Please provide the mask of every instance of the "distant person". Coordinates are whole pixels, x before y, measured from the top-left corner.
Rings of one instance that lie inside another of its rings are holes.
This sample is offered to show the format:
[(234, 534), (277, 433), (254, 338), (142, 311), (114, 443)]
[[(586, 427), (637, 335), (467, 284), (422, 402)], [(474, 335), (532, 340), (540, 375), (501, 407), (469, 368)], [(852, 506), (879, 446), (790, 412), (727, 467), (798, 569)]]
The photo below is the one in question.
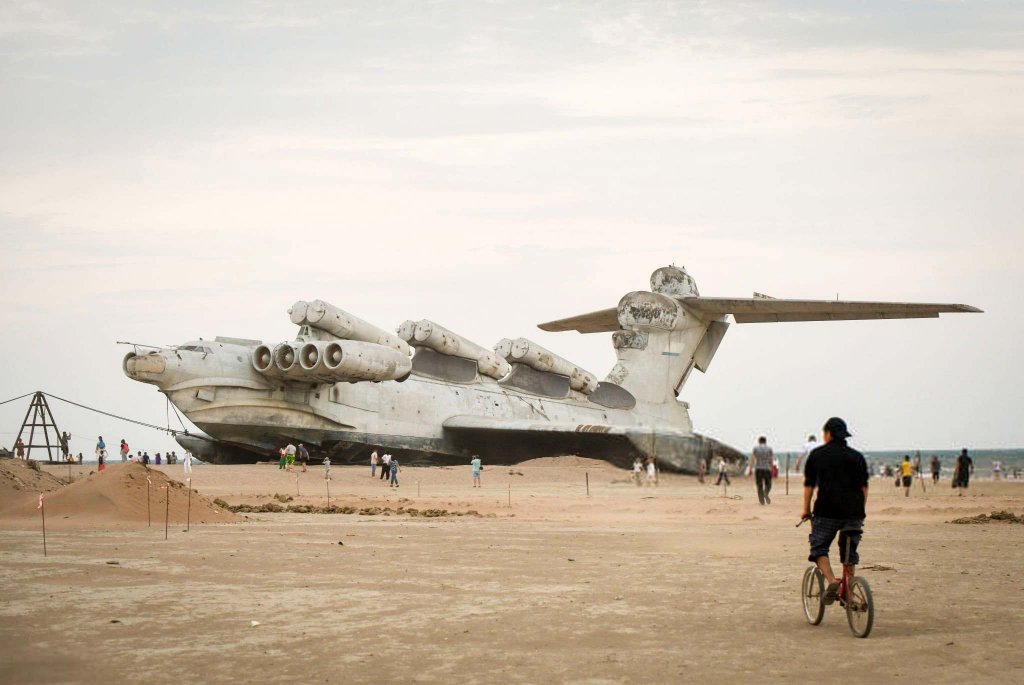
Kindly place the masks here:
[(1003, 466), (1001, 460), (994, 460), (992, 464), (992, 471), (993, 479), (998, 481), (1002, 479), (1003, 470)]
[(955, 474), (953, 487), (961, 489), (960, 496), (964, 495), (962, 491), (968, 489), (971, 475), (974, 469), (973, 460), (968, 454), (968, 450), (964, 447), (957, 458)]
[(331, 480), (331, 474), (330, 476), (331, 468), (331, 462), (329, 456), (325, 456), (322, 463), (325, 467), (325, 480)]
[(649, 456), (647, 462), (646, 468), (647, 472), (647, 482), (649, 486), (658, 486), (658, 473), (656, 464), (653, 456)]
[(913, 480), (914, 471), (914, 467), (911, 462), (909, 455), (905, 455), (900, 467), (901, 484), (905, 491), (905, 497), (909, 497), (910, 492)]
[(400, 471), (400, 464), (397, 458), (391, 457), (388, 462), (390, 474), (390, 487), (399, 487), (398, 475)]
[(105, 450), (100, 450), (97, 456), (98, 467), (98, 471), (102, 471), (105, 470), (105, 460), (106, 456), (105, 454)]
[(127, 462), (130, 449), (127, 443), (124, 439), (121, 439), (120, 446), (120, 455), (122, 463)]
[(481, 477), (482, 463), (479, 455), (474, 455), (471, 461), (473, 482), (473, 487), (476, 488), (481, 487)]
[(285, 448), (286, 462), (286, 471), (292, 471), (296, 460), (296, 448), (294, 444), (289, 443)]
[(387, 483), (390, 474), (389, 471), (389, 464), (392, 456), (386, 453), (381, 457), (381, 474), (380, 479), (385, 480)]
[(759, 501), (760, 505), (771, 504), (770, 493), (772, 485), (772, 477), (774, 461), (774, 454), (765, 436), (759, 436), (757, 445), (752, 449), (751, 464), (751, 469), (754, 473)]
[(150, 462), (150, 456), (148, 455), (148, 451), (144, 451), (143, 454), (142, 461), (143, 465), (148, 466)]
[(302, 442), (298, 446), (297, 451), (299, 463), (301, 464), (301, 469), (303, 473), (307, 472), (307, 467), (309, 459), (309, 454), (307, 449)]
[(25, 453), (24, 444), (20, 437), (16, 439), (15, 448), (16, 457), (20, 459), (25, 459)]
[(83, 462), (83, 456), (81, 452), (77, 454), (77, 462), (80, 466)]
[(724, 458), (720, 457), (718, 464), (718, 476), (715, 485), (718, 486), (722, 484), (723, 480), (728, 487), (731, 483)]
[(160, 464), (161, 466), (161, 453), (156, 453), (155, 456), (155, 465), (159, 466)]
[(69, 460), (70, 453), (69, 448), (70, 434), (65, 431), (63, 431), (59, 439), (62, 454), (65, 460)]
[(374, 449), (370, 456), (371, 474), (371, 478), (376, 477), (376, 473), (377, 467), (379, 463), (379, 457), (376, 449)]
[(192, 461), (193, 457), (190, 451), (186, 450), (184, 454), (183, 461), (183, 472), (187, 475), (191, 475), (192, 471)]
[(922, 473), (921, 466), (921, 456), (919, 451), (915, 453), (913, 461), (913, 475), (917, 476)]
[(699, 484), (704, 484), (706, 476), (708, 469), (708, 460), (701, 458), (699, 462), (698, 468), (698, 472), (697, 476)]
[(281, 447), (279, 450), (279, 470), (286, 470), (286, 463), (287, 459), (286, 454), (285, 447)]
[[(823, 430), (823, 445), (810, 454), (805, 465), (804, 491), (802, 519), (811, 519), (810, 552), (808, 559), (817, 565), (824, 575), (828, 584), (822, 599), (825, 604), (832, 604), (838, 597), (838, 582), (829, 561), (829, 548), (838, 533), (840, 557), (846, 575), (852, 577), (859, 559), (857, 549), (862, 536), (868, 490), (868, 479), (866, 463), (862, 454), (846, 445), (850, 434), (843, 419), (832, 417), (826, 423)], [(816, 489), (817, 495), (813, 505), (813, 519), (811, 501)]]
[(940, 479), (941, 467), (941, 463), (937, 455), (933, 455), (930, 462), (931, 478), (932, 476), (933, 483), (937, 483)]
[(632, 478), (637, 486), (640, 487), (643, 485), (643, 474), (644, 468), (643, 461), (640, 457), (636, 457), (633, 464)]
[(102, 436), (99, 436), (97, 441), (95, 450), (97, 457), (101, 456), (101, 452), (105, 457), (106, 446)]
[(798, 473), (801, 472), (801, 465), (805, 462), (811, 451), (817, 448), (816, 436), (812, 434), (808, 436), (807, 440), (803, 446), (801, 454), (798, 458), (796, 463), (795, 468)]

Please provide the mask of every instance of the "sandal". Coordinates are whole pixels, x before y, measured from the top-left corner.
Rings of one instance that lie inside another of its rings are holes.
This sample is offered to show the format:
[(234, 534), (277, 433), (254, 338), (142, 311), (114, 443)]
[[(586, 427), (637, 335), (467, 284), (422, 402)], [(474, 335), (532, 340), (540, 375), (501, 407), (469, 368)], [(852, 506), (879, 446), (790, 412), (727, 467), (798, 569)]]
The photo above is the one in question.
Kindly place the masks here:
[(838, 591), (840, 584), (838, 580), (828, 585), (823, 596), (823, 603), (826, 605), (830, 605), (838, 599)]

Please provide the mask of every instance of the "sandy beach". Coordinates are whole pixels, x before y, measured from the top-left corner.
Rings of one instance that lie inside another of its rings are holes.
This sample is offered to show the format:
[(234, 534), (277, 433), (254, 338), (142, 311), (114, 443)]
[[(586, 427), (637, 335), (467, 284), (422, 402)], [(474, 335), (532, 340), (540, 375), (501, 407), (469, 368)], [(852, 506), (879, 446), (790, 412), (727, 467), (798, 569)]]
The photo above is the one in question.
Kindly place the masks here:
[[(486, 466), (481, 490), (471, 489), (469, 467), (404, 468), (398, 490), (370, 477), (368, 467), (333, 467), (330, 504), (353, 509), (355, 514), (239, 513), (235, 523), (172, 524), (165, 542), (162, 518), (150, 527), (137, 514), (120, 521), (58, 508), (58, 494), (49, 495), (45, 559), (33, 491), (12, 491), (0, 506), (0, 569), (5, 589), (0, 612), (0, 681), (5, 683), (194, 682), (313, 682), (612, 683), (688, 681), (765, 682), (1020, 682), (1024, 677), (1022, 583), (1019, 571), (1024, 525), (1000, 522), (956, 526), (951, 519), (1002, 510), (1024, 515), (1024, 483), (979, 481), (961, 498), (944, 482), (906, 498), (888, 482), (873, 481), (861, 572), (875, 589), (876, 629), (866, 641), (852, 638), (840, 608), (829, 608), (822, 626), (809, 627), (802, 614), (798, 586), (806, 561), (806, 527), (794, 528), (800, 510), (800, 483), (776, 481), (771, 506), (759, 506), (751, 479), (738, 478), (727, 492), (687, 476), (663, 475), (658, 488), (633, 486), (628, 473), (600, 462), (569, 457), (508, 467)], [(322, 466), (297, 476), (262, 463), (250, 466), (197, 466), (192, 481), (196, 497), (239, 505), (324, 506), (328, 494)], [(153, 468), (180, 482), (183, 474), (179, 465)], [(67, 467), (44, 466), (43, 471), (66, 480)], [(116, 478), (120, 464), (92, 477)], [(77, 480), (96, 467), (72, 467)]]

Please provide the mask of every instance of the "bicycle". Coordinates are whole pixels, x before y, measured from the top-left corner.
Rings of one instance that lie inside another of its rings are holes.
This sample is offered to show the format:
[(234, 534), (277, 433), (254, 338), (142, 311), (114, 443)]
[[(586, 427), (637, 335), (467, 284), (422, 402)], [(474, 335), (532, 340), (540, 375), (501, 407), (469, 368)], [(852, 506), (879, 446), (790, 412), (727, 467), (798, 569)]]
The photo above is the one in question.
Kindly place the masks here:
[[(838, 592), (838, 604), (845, 608), (849, 628), (855, 637), (866, 638), (872, 630), (874, 617), (873, 596), (869, 584), (865, 578), (852, 575), (844, 564)], [(819, 625), (823, 619), (826, 605), (824, 601), (825, 579), (821, 571), (815, 563), (805, 570), (801, 585), (801, 592), (803, 607), (806, 619), (812, 625)], [(847, 536), (847, 559), (850, 553), (850, 538)], [(807, 519), (802, 519), (797, 525), (798, 528)]]

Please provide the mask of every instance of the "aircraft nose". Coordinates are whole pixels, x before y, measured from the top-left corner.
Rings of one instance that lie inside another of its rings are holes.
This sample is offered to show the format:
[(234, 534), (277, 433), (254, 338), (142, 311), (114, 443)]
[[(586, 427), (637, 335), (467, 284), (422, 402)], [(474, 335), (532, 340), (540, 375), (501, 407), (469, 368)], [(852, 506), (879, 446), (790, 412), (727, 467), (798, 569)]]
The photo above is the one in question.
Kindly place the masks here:
[(158, 380), (166, 370), (166, 361), (163, 355), (155, 351), (140, 355), (135, 352), (129, 352), (123, 359), (123, 370), (125, 375), (132, 379), (144, 382), (153, 382)]

